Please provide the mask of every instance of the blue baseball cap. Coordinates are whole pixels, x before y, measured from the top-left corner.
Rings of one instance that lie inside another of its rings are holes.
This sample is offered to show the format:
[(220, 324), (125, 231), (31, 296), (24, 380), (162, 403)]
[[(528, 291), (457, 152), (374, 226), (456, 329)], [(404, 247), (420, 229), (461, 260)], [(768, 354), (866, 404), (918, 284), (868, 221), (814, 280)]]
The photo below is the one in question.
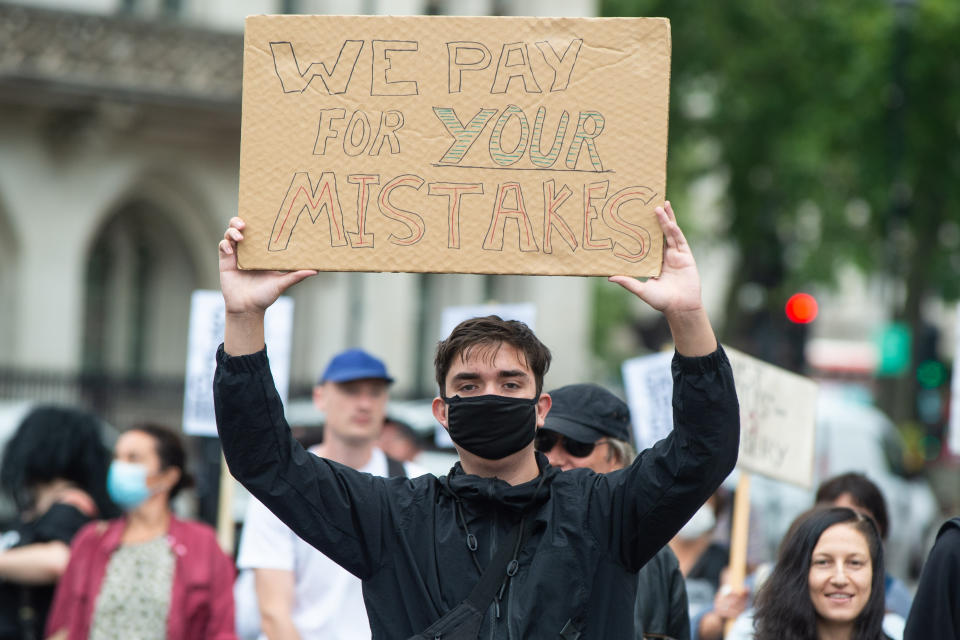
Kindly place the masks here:
[(393, 383), (393, 378), (388, 374), (385, 364), (379, 359), (360, 349), (350, 349), (333, 356), (320, 378), (319, 383), (332, 382), (339, 383), (362, 379), (381, 379), (389, 383)]

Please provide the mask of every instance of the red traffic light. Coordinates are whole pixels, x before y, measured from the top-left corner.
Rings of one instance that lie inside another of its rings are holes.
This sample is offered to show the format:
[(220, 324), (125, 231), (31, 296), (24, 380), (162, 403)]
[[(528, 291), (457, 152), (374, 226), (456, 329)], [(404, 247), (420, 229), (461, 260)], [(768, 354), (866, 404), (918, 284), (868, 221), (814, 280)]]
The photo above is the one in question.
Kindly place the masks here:
[(793, 323), (804, 324), (812, 322), (816, 318), (818, 311), (818, 304), (814, 297), (806, 293), (796, 293), (787, 300), (785, 307), (785, 311), (788, 319)]

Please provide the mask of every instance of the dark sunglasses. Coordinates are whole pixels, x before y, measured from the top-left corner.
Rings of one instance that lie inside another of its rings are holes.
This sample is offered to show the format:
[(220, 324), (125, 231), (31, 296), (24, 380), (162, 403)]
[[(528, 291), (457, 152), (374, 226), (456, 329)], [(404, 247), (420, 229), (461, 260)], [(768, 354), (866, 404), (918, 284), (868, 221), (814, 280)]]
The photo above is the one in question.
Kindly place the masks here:
[(580, 458), (588, 456), (594, 451), (596, 445), (606, 443), (605, 439), (594, 443), (590, 443), (574, 440), (551, 431), (546, 431), (541, 429), (536, 432), (535, 439), (535, 449), (545, 454), (550, 451), (560, 442), (567, 453), (572, 456)]

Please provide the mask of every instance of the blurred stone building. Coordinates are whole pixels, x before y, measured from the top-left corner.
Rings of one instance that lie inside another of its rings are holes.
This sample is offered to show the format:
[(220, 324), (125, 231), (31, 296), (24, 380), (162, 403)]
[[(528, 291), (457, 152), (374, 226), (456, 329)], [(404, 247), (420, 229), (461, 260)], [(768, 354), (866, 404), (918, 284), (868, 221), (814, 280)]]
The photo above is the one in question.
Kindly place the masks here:
[[(243, 17), (259, 13), (325, 13), (591, 15), (595, 8), (591, 0), (328, 0), (53, 0), (0, 4), (0, 399), (27, 397), (89, 403), (120, 424), (150, 418), (179, 423), (191, 291), (218, 287), (215, 246), (237, 206)], [(326, 273), (295, 288), (293, 388), (310, 386), (324, 360), (342, 348), (359, 344), (383, 356), (397, 377), (399, 395), (432, 395), (432, 350), (438, 335), (442, 307), (486, 301), (536, 303), (539, 334), (557, 353), (548, 384), (557, 385), (581, 379), (589, 367), (590, 283), (589, 279), (400, 274)]]

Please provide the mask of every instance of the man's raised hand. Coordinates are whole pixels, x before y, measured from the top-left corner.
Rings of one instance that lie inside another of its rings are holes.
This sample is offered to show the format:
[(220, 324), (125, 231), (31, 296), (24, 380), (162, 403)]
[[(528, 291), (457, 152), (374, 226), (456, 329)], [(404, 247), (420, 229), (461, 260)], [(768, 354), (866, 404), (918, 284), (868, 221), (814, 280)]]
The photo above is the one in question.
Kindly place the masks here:
[(225, 304), (224, 349), (228, 354), (236, 356), (254, 353), (264, 348), (264, 312), (287, 288), (317, 272), (312, 270), (301, 270), (292, 272), (240, 270), (237, 264), (237, 244), (242, 241), (245, 224), (241, 218), (233, 217), (218, 247), (221, 288)]
[(629, 276), (613, 276), (608, 279), (632, 292), (652, 307), (662, 312), (670, 325), (677, 348), (681, 354), (692, 356), (705, 355), (716, 349), (716, 340), (702, 304), (700, 278), (691, 249), (676, 221), (676, 217), (669, 202), (665, 202), (664, 206), (655, 208), (656, 215), (665, 239), (661, 276), (643, 282)]
[(219, 266), (221, 287), (225, 303), (227, 314), (236, 314), (263, 313), (286, 289), (317, 272), (313, 270), (302, 270), (289, 272), (275, 271), (249, 271), (240, 270), (237, 265), (237, 244), (243, 240), (244, 220), (233, 216), (219, 244)]

